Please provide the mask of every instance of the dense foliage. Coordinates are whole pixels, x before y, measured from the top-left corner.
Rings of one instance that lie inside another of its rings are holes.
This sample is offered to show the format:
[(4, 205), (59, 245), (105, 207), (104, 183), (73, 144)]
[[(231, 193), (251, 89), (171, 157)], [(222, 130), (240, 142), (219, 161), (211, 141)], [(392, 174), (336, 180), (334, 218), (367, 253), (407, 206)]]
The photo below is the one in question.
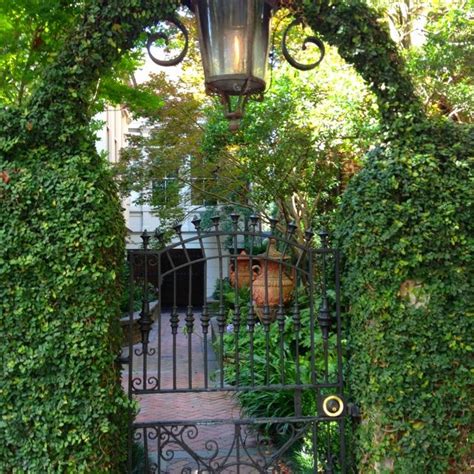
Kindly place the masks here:
[(52, 0), (47, 3), (33, 0), (20, 0), (13, 2), (1, 2), (0, 7), (0, 101), (4, 104), (10, 104), (23, 105), (28, 99), (33, 89), (38, 86), (46, 69), (51, 66), (64, 43), (68, 30), (72, 28), (80, 12), (80, 4), (76, 2), (69, 2), (68, 7), (64, 8), (64, 2), (59, 0)]
[(355, 398), (363, 410), (363, 420), (358, 433), (362, 469), (370, 473), (375, 465), (398, 472), (430, 472), (467, 472), (467, 432), (470, 421), (469, 405), (472, 394), (469, 388), (473, 327), (472, 323), (473, 213), (472, 168), (474, 137), (472, 131), (447, 124), (418, 127), (419, 138), (392, 143), (367, 157), (366, 165), (348, 187), (340, 213), (339, 237), (343, 252), (347, 259), (344, 285), (350, 306), (352, 355), (350, 384)]
[(414, 47), (405, 52), (409, 72), (414, 81), (418, 93), (422, 99), (428, 114), (433, 115), (442, 114), (454, 121), (464, 123), (474, 123), (474, 5), (459, 0), (434, 9), (427, 14), (426, 35), (426, 43), (421, 47)]
[[(25, 107), (34, 91), (41, 85), (48, 70), (56, 63), (58, 56), (70, 39), (70, 32), (81, 19), (84, 13), (85, 1), (49, 0), (47, 3), (41, 0), (17, 0), (13, 2), (1, 2), (0, 7), (0, 102), (4, 105), (11, 105), (19, 107)], [(152, 113), (160, 104), (160, 98), (141, 87), (133, 87), (130, 83), (130, 76), (141, 63), (141, 49), (120, 50), (121, 56), (107, 69), (102, 70), (101, 75), (93, 78), (94, 101), (89, 101), (88, 106), (96, 111), (102, 110), (106, 102), (114, 104), (126, 104), (131, 111), (137, 113)], [(111, 32), (105, 32), (110, 41), (114, 41)], [(140, 32), (138, 43), (144, 43), (141, 39), (144, 33)]]
[(385, 471), (406, 472), (464, 472), (468, 470), (466, 449), (469, 421), (469, 354), (472, 350), (472, 324), (467, 316), (473, 310), (472, 279), (472, 164), (474, 145), (473, 128), (427, 120), (394, 46), (384, 30), (369, 28), (378, 20), (361, 2), (337, 2), (308, 9), (310, 24), (332, 44), (337, 44), (340, 54), (355, 67), (370, 84), (377, 95), (386, 133), (384, 143), (367, 155), (363, 169), (350, 183), (344, 196), (337, 228), (339, 241), (346, 259), (344, 284), (351, 324), (350, 384), (355, 399), (362, 409), (362, 422), (358, 433), (359, 469), (363, 472)]
[[(122, 189), (126, 195), (132, 190), (140, 192), (140, 199), (150, 204), (164, 227), (173, 219), (180, 219), (180, 204), (195, 204), (196, 208), (219, 204), (258, 211), (263, 216), (278, 215), (282, 222), (298, 222), (298, 239), (303, 240), (304, 229), (321, 226), (321, 216), (330, 214), (336, 207), (344, 184), (357, 169), (361, 158), (377, 137), (379, 117), (375, 97), (353, 68), (345, 63), (334, 48), (328, 47), (325, 61), (316, 70), (300, 72), (292, 68), (283, 58), (279, 48), (275, 48), (271, 77), (264, 101), (249, 101), (239, 132), (230, 133), (228, 120), (223, 116), (221, 105), (202, 95), (194, 85), (199, 68), (199, 58), (192, 57), (183, 66), (183, 72), (177, 80), (173, 73), (154, 75), (146, 86), (167, 97), (165, 105), (155, 116), (148, 117), (141, 129), (143, 134), (132, 139), (128, 148), (123, 151), (118, 169)], [(281, 36), (283, 28), (290, 21), (280, 11), (275, 19), (277, 36)], [(310, 30), (298, 28), (292, 41), (298, 46)], [(308, 50), (309, 60), (316, 53)], [(195, 75), (189, 77), (190, 68)]]
[(47, 68), (43, 68), (26, 105), (20, 108), (3, 107), (0, 113), (0, 168), (1, 172), (0, 241), (0, 350), (3, 370), (0, 384), (0, 472), (117, 472), (124, 459), (126, 436), (124, 429), (127, 422), (127, 402), (120, 385), (116, 359), (119, 347), (118, 306), (120, 290), (118, 279), (123, 258), (124, 222), (116, 190), (106, 164), (95, 150), (95, 138), (90, 129), (91, 105), (98, 79), (119, 57), (122, 51), (130, 47), (143, 28), (175, 6), (174, 2), (91, 2), (75, 18), (76, 25)]

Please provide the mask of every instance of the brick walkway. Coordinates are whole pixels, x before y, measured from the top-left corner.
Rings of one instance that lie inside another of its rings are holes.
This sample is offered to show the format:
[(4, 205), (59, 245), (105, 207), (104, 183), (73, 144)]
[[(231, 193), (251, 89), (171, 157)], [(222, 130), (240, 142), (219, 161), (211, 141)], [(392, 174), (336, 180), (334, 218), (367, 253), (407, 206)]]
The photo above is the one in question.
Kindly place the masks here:
[[(137, 430), (136, 436), (141, 443), (145, 442), (151, 464), (149, 471), (163, 473), (208, 473), (215, 472), (248, 474), (258, 472), (257, 468), (232, 465), (238, 453), (242, 464), (251, 457), (255, 459), (271, 454), (263, 444), (258, 448), (254, 432), (245, 425), (237, 425), (231, 420), (240, 419), (240, 406), (230, 391), (211, 392), (165, 393), (136, 396), (140, 406), (140, 410), (135, 421), (139, 423), (150, 423), (150, 428)], [(170, 327), (170, 314), (164, 313), (161, 318), (161, 351), (160, 378), (162, 390), (173, 388), (173, 338)], [(188, 337), (183, 330), (185, 314), (180, 314), (179, 328), (176, 338), (176, 388), (189, 389), (189, 378)], [(192, 335), (191, 380), (193, 388), (204, 388), (204, 339), (198, 323)], [(158, 322), (155, 320), (150, 337), (150, 348), (156, 352), (147, 358), (147, 377), (158, 377)], [(215, 387), (216, 371), (217, 367), (209, 335), (208, 348), (208, 387)], [(134, 356), (132, 378), (143, 377), (143, 356)], [(128, 381), (128, 371), (123, 371), (123, 383), (126, 388)], [(225, 461), (226, 468), (222, 470), (217, 468)], [(140, 350), (142, 344), (136, 344), (133, 349)], [(200, 463), (196, 462), (196, 456), (205, 461)], [(222, 421), (215, 424), (216, 418)], [(206, 462), (210, 457), (213, 462)], [(236, 446), (236, 437), (239, 441)]]

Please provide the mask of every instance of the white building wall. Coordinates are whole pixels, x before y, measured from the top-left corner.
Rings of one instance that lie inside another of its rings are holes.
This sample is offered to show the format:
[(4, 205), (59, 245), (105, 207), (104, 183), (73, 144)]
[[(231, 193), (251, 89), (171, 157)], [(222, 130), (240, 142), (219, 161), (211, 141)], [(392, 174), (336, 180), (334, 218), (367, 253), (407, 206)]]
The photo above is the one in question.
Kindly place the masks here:
[[(96, 119), (105, 123), (101, 130), (97, 135), (96, 147), (99, 152), (106, 153), (110, 163), (115, 163), (119, 162), (120, 150), (127, 145), (127, 137), (131, 118), (128, 110), (124, 107), (115, 107), (109, 105), (104, 111), (96, 115)], [(129, 222), (130, 198), (126, 198), (122, 200), (122, 206), (127, 227)]]
[(126, 144), (127, 137), (129, 126), (131, 122), (131, 118), (126, 108), (122, 107), (118, 107), (108, 106), (106, 110), (96, 115), (96, 119), (104, 122), (104, 126), (97, 136), (97, 151), (106, 152), (111, 163), (116, 163), (119, 161), (120, 151)]
[[(106, 110), (99, 114), (96, 118), (104, 122), (104, 126), (97, 138), (97, 151), (107, 153), (108, 158), (111, 163), (118, 163), (121, 148), (127, 145), (127, 135), (142, 133), (140, 122), (132, 121), (125, 108), (109, 106)], [(127, 198), (122, 201), (125, 220), (128, 231), (126, 247), (130, 249), (141, 248), (141, 235), (145, 229), (152, 234), (155, 229), (160, 227), (160, 221), (153, 213), (151, 207), (147, 205), (137, 204), (138, 193), (133, 193)], [(218, 256), (217, 239), (205, 239), (203, 243), (206, 257), (212, 257), (206, 262), (207, 276), (206, 287), (207, 297), (211, 298), (215, 288), (216, 279), (220, 276), (219, 258), (212, 258)], [(183, 197), (183, 205), (186, 209), (186, 213), (189, 217), (182, 223), (182, 236), (184, 240), (197, 236), (192, 221), (193, 216), (199, 213), (202, 208), (186, 205), (186, 191)], [(200, 240), (196, 240), (187, 244), (188, 248), (200, 249)], [(228, 263), (226, 259), (222, 265), (223, 278), (228, 276)], [(178, 242), (177, 237), (172, 243)]]

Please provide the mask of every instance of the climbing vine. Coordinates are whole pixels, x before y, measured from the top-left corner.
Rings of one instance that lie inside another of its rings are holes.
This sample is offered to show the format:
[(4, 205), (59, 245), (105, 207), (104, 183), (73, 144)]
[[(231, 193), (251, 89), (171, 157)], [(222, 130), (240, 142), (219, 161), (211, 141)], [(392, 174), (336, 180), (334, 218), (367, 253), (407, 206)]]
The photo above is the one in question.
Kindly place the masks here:
[(467, 428), (471, 422), (468, 407), (471, 398), (469, 357), (472, 351), (472, 264), (473, 250), (472, 167), (468, 164), (473, 157), (474, 136), (466, 129), (449, 124), (437, 125), (417, 129), (423, 139), (392, 143), (367, 157), (365, 167), (351, 182), (344, 197), (338, 225), (338, 239), (346, 258), (344, 286), (347, 296), (351, 329), (350, 387), (362, 410), (362, 422), (357, 432), (361, 472), (370, 472), (377, 469), (399, 472), (467, 472)]
[(22, 109), (4, 108), (0, 111), (0, 200), (0, 301), (0, 350), (3, 370), (0, 382), (0, 472), (121, 472), (124, 459), (129, 406), (121, 388), (116, 359), (120, 346), (117, 318), (120, 289), (118, 279), (124, 251), (124, 224), (119, 200), (105, 161), (95, 151), (95, 138), (89, 126), (94, 86), (99, 78), (134, 42), (143, 29), (176, 8), (177, 1), (128, 1), (115, 2), (90, 1), (56, 60), (48, 69), (28, 103)]

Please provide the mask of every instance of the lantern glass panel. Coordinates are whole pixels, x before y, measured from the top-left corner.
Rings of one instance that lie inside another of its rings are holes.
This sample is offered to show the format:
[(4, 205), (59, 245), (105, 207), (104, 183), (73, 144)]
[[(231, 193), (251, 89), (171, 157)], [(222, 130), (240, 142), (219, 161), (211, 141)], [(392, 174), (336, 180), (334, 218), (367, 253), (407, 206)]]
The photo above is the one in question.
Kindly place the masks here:
[(224, 92), (230, 95), (238, 95), (242, 93), (253, 93), (261, 91), (265, 88), (265, 71), (268, 58), (271, 7), (263, 0), (196, 0), (198, 18), (200, 29), (200, 44), (207, 86), (211, 91)]

